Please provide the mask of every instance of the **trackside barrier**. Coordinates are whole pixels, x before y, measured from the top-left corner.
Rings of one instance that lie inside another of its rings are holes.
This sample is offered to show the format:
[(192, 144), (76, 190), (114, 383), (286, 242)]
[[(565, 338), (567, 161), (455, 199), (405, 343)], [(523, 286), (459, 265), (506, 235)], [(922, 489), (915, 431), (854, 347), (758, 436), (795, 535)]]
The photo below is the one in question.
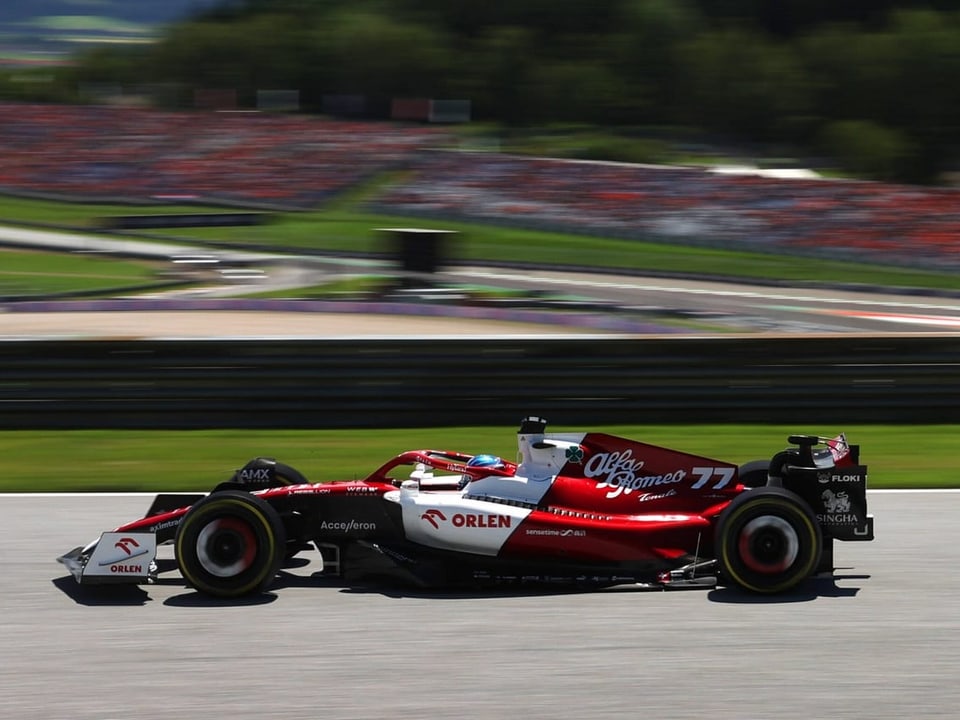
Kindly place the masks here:
[(232, 341), (21, 341), (0, 343), (0, 429), (159, 428), (353, 428), (489, 425), (512, 426), (526, 414), (543, 414), (556, 424), (579, 426), (624, 423), (756, 422), (827, 425), (873, 422), (960, 423), (960, 337), (835, 337), (825, 338), (747, 338), (478, 340), (444, 339), (400, 340)]

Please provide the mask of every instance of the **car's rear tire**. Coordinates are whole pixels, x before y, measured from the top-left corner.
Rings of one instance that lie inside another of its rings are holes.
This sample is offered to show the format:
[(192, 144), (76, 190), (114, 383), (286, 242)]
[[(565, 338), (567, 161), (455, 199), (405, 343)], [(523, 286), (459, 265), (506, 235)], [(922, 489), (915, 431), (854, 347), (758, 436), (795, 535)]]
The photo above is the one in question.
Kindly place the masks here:
[(754, 460), (744, 464), (739, 467), (738, 474), (739, 481), (747, 487), (754, 488), (765, 486), (768, 480), (769, 460)]
[(763, 487), (745, 492), (734, 499), (721, 514), (717, 524), (715, 545), (721, 581), (752, 592), (767, 594), (780, 593), (793, 589), (811, 575), (819, 565), (823, 549), (822, 531), (813, 512), (804, 500), (791, 491), (778, 487)]
[(217, 597), (231, 598), (263, 592), (275, 578), (282, 562), (286, 545), (285, 529), (277, 512), (265, 501), (253, 495), (238, 491), (223, 491), (212, 494), (195, 504), (182, 519), (175, 538), (175, 554), (180, 571), (186, 581), (198, 591)]

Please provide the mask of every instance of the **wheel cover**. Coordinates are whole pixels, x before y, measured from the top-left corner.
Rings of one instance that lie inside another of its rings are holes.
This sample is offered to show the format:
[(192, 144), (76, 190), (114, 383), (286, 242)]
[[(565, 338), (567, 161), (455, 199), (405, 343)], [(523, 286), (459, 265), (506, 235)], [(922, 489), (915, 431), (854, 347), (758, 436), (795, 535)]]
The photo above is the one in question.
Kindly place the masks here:
[(237, 518), (228, 517), (215, 519), (203, 527), (197, 536), (196, 545), (197, 559), (204, 570), (214, 576), (224, 578), (236, 576), (251, 567), (256, 557), (257, 542), (255, 534), (250, 525)]
[(795, 562), (800, 550), (800, 539), (794, 527), (782, 517), (771, 515), (764, 515), (755, 518), (746, 523), (739, 534), (738, 543), (739, 556), (746, 567), (758, 573), (779, 573), (785, 571)]

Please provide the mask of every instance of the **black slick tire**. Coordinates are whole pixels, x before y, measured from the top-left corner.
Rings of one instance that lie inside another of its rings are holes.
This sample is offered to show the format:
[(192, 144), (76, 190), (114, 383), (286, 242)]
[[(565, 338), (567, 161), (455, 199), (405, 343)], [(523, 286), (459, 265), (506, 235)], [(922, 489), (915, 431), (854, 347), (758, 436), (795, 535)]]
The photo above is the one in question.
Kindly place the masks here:
[(715, 546), (721, 581), (751, 592), (765, 594), (783, 593), (793, 589), (811, 575), (818, 566), (823, 550), (822, 531), (813, 512), (804, 500), (791, 491), (778, 487), (762, 487), (739, 494), (721, 513), (716, 527)]
[(308, 484), (309, 480), (301, 473), (293, 467), (278, 461), (275, 466), (275, 471), (277, 479), (284, 485), (293, 485)]
[(738, 477), (740, 482), (747, 487), (754, 488), (765, 486), (768, 480), (769, 460), (755, 460), (746, 463), (740, 466), (738, 472)]
[(286, 545), (286, 536), (283, 524), (277, 512), (265, 501), (253, 495), (238, 491), (223, 491), (209, 495), (191, 507), (180, 524), (175, 539), (175, 553), (179, 569), (187, 583), (202, 593), (221, 598), (232, 598), (261, 593), (271, 584), (281, 565)]

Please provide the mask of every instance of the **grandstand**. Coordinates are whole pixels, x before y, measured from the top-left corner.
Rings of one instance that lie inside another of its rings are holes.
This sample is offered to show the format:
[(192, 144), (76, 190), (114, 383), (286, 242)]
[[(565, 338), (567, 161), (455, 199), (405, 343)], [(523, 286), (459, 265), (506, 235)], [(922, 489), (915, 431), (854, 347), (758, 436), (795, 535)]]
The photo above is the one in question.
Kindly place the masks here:
[(170, 199), (301, 208), (312, 207), (367, 178), (393, 168), (404, 166), (418, 150), (436, 143), (439, 131), (428, 127), (324, 120), (300, 115), (209, 112), (168, 112), (124, 107), (0, 104), (0, 187), (10, 192), (44, 193), (99, 200), (145, 200)]
[(780, 253), (866, 260), (876, 263), (939, 269), (960, 268), (960, 190), (817, 178), (808, 173), (777, 173), (718, 172), (710, 167), (675, 167), (583, 162), (493, 154), (437, 152), (418, 154), (416, 170), (404, 184), (386, 191), (375, 209), (424, 217), (445, 217), (552, 230), (562, 230), (642, 240), (655, 240)]
[(424, 124), (359, 122), (270, 113), (176, 112), (101, 106), (66, 106), (0, 103), (0, 190), (100, 200), (169, 200), (299, 209), (315, 207), (364, 180), (391, 169), (409, 168), (408, 179), (383, 191), (370, 208), (393, 214), (484, 222), (628, 238), (860, 260), (942, 270), (960, 268), (960, 190), (741, 172), (719, 172), (707, 167), (674, 167), (574, 161), (435, 149), (450, 144), (449, 131)]

